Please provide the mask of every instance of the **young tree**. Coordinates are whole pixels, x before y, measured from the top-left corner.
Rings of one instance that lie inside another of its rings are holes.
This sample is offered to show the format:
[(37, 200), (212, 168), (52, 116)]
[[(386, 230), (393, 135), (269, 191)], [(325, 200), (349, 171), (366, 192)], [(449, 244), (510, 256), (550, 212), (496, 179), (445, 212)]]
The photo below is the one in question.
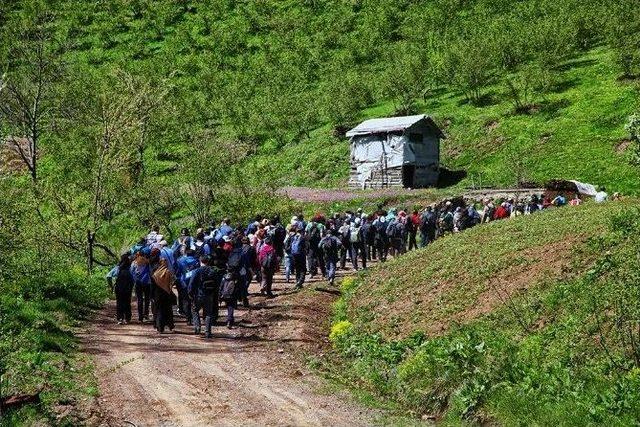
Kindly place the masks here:
[(5, 73), (0, 80), (0, 135), (4, 137), (11, 148), (18, 153), (20, 158), (28, 170), (34, 183), (38, 177), (38, 153), (40, 142), (49, 122), (53, 104), (52, 94), (55, 82), (62, 76), (63, 69), (58, 51), (60, 47), (49, 28), (52, 17), (49, 13), (42, 12), (33, 18), (33, 22), (16, 24), (17, 29), (11, 28), (4, 36), (4, 40), (11, 40), (4, 64)]

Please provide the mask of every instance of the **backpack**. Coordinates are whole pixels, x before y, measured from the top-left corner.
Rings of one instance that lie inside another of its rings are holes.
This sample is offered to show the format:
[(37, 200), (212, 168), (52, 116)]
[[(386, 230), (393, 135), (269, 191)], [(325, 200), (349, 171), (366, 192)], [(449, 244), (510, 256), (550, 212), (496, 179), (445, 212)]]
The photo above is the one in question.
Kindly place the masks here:
[(355, 227), (351, 229), (350, 234), (350, 242), (353, 243), (358, 243), (361, 241), (361, 237), (360, 233), (361, 227)]
[(195, 245), (195, 257), (199, 259), (201, 256), (205, 255), (204, 247), (206, 243), (203, 242), (200, 246), (197, 241)]
[(166, 265), (166, 263), (162, 263), (156, 270), (152, 276), (157, 286), (169, 293), (171, 293), (171, 289), (173, 285), (174, 281), (173, 275), (169, 269)]
[(298, 235), (296, 235), (290, 240), (292, 240), (291, 247), (291, 253), (294, 255), (300, 255), (304, 253), (304, 244), (302, 237)]
[(236, 297), (236, 281), (232, 273), (227, 273), (222, 280), (222, 284), (220, 288), (220, 298), (224, 300), (234, 300)]
[(230, 254), (227, 261), (227, 267), (229, 270), (236, 271), (240, 269), (242, 258), (242, 250), (234, 249)]
[(275, 270), (276, 262), (276, 256), (274, 251), (269, 251), (266, 255), (262, 260), (261, 265), (266, 271), (273, 271)]
[(368, 245), (373, 245), (375, 241), (375, 230), (371, 225), (371, 223), (367, 222), (361, 226), (362, 232), (363, 237), (364, 236), (365, 240)]
[(210, 292), (214, 292), (219, 290), (219, 284), (217, 278), (219, 273), (211, 268), (205, 268), (202, 273), (203, 274), (202, 281), (202, 287), (204, 291)]
[(382, 222), (378, 220), (375, 224), (374, 222), (374, 226), (376, 233), (376, 237), (383, 238), (387, 237), (386, 236), (386, 232), (387, 224), (386, 222)]
[(289, 254), (292, 252), (292, 245), (293, 237), (286, 237), (284, 243), (284, 251)]
[(390, 223), (387, 229), (387, 234), (389, 238), (394, 239), (400, 238), (402, 235), (402, 225), (400, 221), (395, 221), (397, 222)]
[(335, 238), (329, 238), (324, 239), (321, 243), (324, 255), (328, 258), (337, 258), (338, 254), (338, 246)]
[(318, 243), (321, 239), (321, 235), (320, 230), (318, 224), (314, 223), (309, 232), (309, 240), (311, 244)]

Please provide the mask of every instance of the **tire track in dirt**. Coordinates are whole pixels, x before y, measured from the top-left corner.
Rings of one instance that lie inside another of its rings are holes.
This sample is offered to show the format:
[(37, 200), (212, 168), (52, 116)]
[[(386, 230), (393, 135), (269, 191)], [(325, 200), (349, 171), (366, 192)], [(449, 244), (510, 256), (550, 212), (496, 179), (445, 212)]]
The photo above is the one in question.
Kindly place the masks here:
[[(183, 318), (177, 318), (175, 333), (157, 334), (150, 324), (117, 325), (114, 320), (115, 306), (111, 301), (82, 337), (84, 351), (94, 357), (100, 392), (90, 424), (102, 426), (123, 426), (130, 422), (137, 426), (197, 426), (218, 425), (279, 426), (283, 425), (314, 426), (371, 425), (377, 413), (354, 404), (346, 393), (322, 393), (324, 383), (306, 370), (291, 353), (303, 346), (321, 346), (322, 337), (316, 336), (311, 339), (307, 323), (323, 322), (309, 308), (314, 302), (323, 306), (325, 313), (332, 298), (328, 294), (307, 289), (301, 292), (293, 292), (280, 275), (274, 283), (278, 297), (270, 299), (255, 295), (251, 300), (253, 309), (236, 311), (239, 326), (231, 331), (220, 325), (214, 328), (214, 340), (194, 336)], [(250, 291), (257, 292), (258, 287), (254, 282)]]

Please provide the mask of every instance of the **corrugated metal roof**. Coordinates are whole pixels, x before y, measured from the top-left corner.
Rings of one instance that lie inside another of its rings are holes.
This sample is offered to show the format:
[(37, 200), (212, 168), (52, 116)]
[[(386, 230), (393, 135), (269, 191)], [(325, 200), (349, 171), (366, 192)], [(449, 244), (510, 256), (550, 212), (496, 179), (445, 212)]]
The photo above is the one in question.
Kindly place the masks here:
[(364, 121), (357, 126), (346, 133), (346, 137), (350, 137), (375, 133), (384, 133), (398, 131), (402, 131), (412, 126), (423, 119), (428, 119), (435, 128), (439, 130), (435, 124), (429, 116), (422, 114), (420, 115), (416, 115), (400, 117), (394, 117), (371, 119)]

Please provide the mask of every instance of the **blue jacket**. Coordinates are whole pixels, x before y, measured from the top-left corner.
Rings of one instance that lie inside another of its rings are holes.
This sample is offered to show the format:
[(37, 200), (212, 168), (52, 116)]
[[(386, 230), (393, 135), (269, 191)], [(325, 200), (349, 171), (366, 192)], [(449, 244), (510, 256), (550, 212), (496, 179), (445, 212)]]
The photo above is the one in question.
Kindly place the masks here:
[(160, 250), (160, 259), (165, 259), (167, 263), (168, 269), (175, 275), (177, 268), (174, 253), (171, 249), (165, 247)]
[(149, 284), (151, 283), (151, 279), (150, 266), (147, 264), (141, 265), (131, 264), (131, 273), (135, 282), (138, 283)]
[(230, 226), (226, 224), (223, 224), (216, 230), (214, 238), (218, 243), (222, 240), (224, 236), (230, 236), (233, 231), (233, 230)]
[(181, 287), (184, 289), (188, 287), (189, 282), (193, 276), (194, 272), (200, 265), (198, 260), (194, 256), (185, 256), (180, 257), (177, 261), (177, 275), (180, 281)]

